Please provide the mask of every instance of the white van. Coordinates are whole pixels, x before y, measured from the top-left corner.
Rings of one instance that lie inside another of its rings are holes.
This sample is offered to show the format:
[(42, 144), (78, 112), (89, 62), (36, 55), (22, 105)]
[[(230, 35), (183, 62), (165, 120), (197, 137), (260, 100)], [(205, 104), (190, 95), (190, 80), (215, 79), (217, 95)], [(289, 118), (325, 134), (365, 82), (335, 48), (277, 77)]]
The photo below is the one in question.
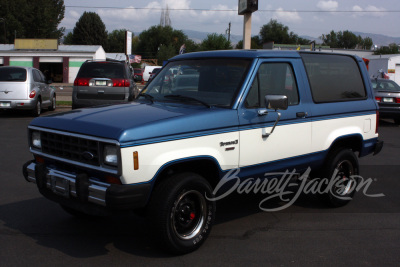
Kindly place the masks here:
[(143, 75), (143, 80), (147, 82), (149, 80), (150, 74), (153, 70), (153, 69), (158, 68), (162, 68), (162, 66), (147, 66), (144, 68)]

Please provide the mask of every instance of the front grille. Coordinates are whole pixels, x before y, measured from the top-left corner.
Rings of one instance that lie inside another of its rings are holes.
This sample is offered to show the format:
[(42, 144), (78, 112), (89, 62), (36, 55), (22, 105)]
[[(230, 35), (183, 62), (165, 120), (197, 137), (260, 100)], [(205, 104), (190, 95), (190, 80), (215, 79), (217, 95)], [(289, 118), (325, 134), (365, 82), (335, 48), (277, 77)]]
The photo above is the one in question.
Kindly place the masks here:
[(100, 146), (99, 142), (78, 137), (71, 136), (41, 131), (42, 152), (62, 158), (96, 166), (100, 166), (99, 156)]

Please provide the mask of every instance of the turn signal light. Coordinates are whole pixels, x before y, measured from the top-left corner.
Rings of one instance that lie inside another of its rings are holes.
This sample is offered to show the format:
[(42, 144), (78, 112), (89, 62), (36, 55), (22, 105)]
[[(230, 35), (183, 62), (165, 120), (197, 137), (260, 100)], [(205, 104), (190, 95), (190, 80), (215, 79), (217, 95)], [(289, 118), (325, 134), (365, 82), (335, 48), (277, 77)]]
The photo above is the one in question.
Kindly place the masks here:
[(138, 153), (136, 150), (134, 153), (133, 151), (133, 156), (134, 170), (138, 170), (139, 168), (139, 162)]

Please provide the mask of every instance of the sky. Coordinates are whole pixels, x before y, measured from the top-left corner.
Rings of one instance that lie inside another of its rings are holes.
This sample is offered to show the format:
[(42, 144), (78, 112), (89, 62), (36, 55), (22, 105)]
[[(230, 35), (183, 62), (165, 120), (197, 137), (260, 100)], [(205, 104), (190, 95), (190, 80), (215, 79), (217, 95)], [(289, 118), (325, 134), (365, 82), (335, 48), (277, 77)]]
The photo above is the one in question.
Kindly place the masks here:
[[(140, 32), (160, 23), (161, 9), (168, 7), (172, 28), (180, 30), (191, 30), (221, 34), (225, 34), (231, 21), (231, 33), (237, 35), (243, 35), (243, 16), (238, 15), (237, 11), (238, 5), (238, 0), (161, 0), (149, 1), (127, 0), (63, 0), (66, 7), (64, 19), (59, 26), (69, 29), (73, 29), (76, 23), (84, 11), (97, 12), (101, 18), (109, 32), (116, 29), (126, 29), (135, 32)], [(400, 0), (394, 0), (271, 0), (258, 0), (258, 11), (252, 14), (252, 35), (259, 34), (261, 27), (273, 19), (289, 27), (289, 30), (300, 36), (318, 37), (331, 31), (345, 31), (381, 34), (393, 37), (400, 37)]]

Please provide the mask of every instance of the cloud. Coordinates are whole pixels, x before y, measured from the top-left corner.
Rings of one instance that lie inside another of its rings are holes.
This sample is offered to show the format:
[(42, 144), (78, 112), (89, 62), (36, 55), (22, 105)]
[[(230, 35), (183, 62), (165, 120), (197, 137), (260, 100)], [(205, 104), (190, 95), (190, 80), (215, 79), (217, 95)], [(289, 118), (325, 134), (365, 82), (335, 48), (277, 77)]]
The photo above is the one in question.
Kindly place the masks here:
[(74, 19), (79, 19), (81, 15), (81, 14), (74, 10), (71, 10), (69, 13), (70, 16)]
[(279, 21), (286, 22), (300, 22), (302, 19), (298, 12), (296, 11), (286, 11), (282, 9), (284, 8), (279, 8), (274, 12), (273, 17)]
[(339, 5), (337, 1), (334, 1), (330, 0), (328, 1), (319, 1), (317, 4), (317, 8), (323, 11), (336, 11)]
[(352, 11), (356, 12), (352, 15), (353, 17), (368, 16), (381, 17), (385, 15), (385, 13), (383, 13), (387, 10), (384, 8), (379, 8), (375, 6), (369, 5), (365, 8), (363, 8), (357, 5), (355, 5), (354, 7), (353, 5)]

